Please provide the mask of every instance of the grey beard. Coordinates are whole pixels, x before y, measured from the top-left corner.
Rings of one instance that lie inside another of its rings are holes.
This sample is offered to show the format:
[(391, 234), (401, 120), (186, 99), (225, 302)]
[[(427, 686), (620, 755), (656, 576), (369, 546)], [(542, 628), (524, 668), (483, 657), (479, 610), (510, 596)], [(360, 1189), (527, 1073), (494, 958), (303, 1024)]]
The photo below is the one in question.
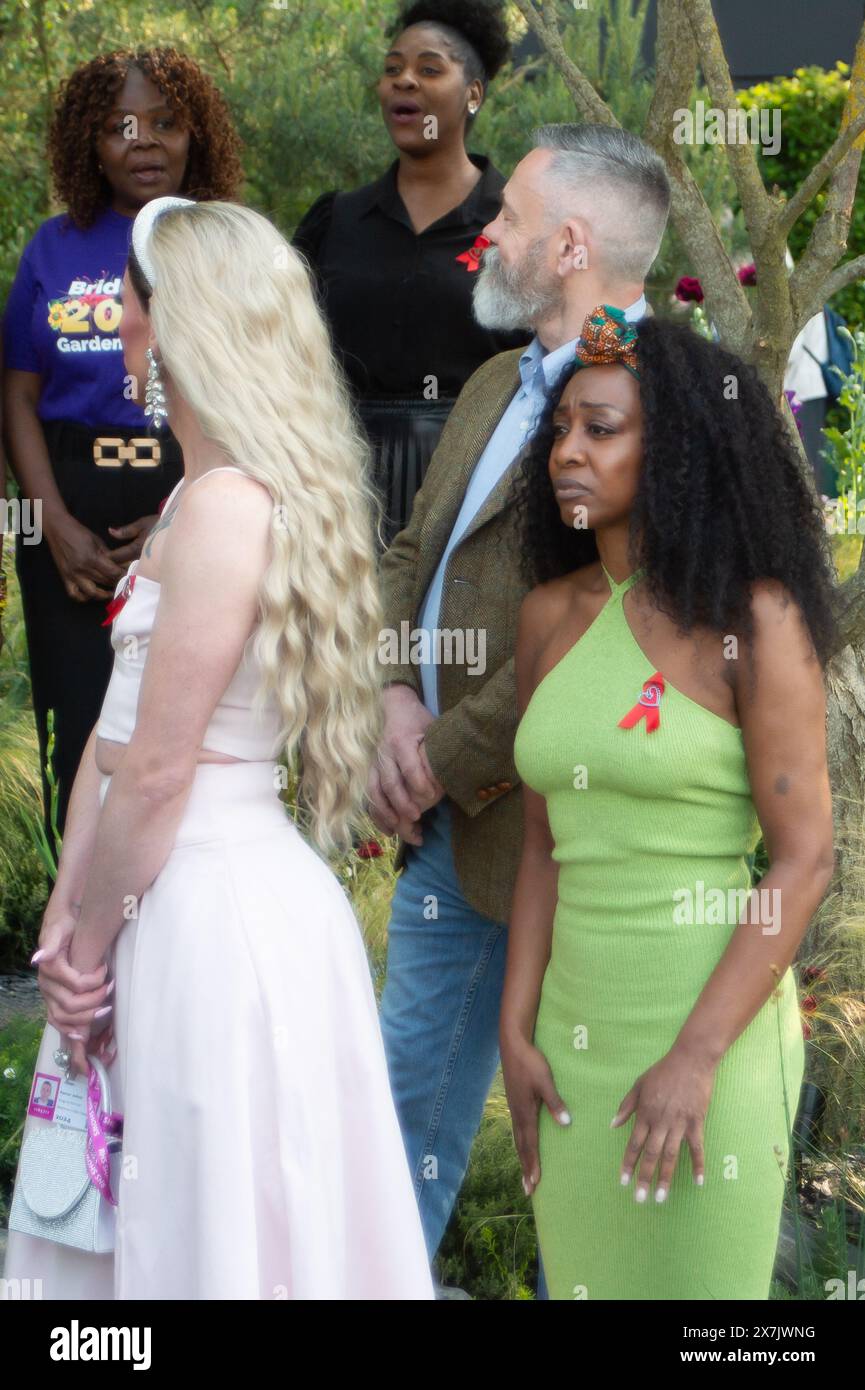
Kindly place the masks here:
[(473, 313), (478, 324), (484, 328), (503, 331), (532, 328), (561, 305), (561, 287), (558, 281), (550, 281), (545, 285), (538, 283), (537, 271), (538, 257), (530, 251), (525, 259), (515, 270), (507, 271), (502, 267), (496, 247), (485, 250), (481, 269), (473, 291)]

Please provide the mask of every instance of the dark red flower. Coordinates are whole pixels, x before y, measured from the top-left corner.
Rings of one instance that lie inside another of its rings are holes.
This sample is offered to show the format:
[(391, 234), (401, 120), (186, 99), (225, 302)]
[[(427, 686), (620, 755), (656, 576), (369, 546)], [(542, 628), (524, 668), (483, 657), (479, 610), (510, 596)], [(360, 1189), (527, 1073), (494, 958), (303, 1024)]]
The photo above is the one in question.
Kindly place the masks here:
[(491, 245), (490, 239), (480, 233), (471, 248), (455, 257), (457, 261), (465, 264), (468, 272), (477, 272), (480, 265), (480, 260), (484, 250)]
[(804, 1013), (814, 1013), (818, 1006), (818, 1002), (815, 996), (810, 994), (801, 1001), (801, 1008)]
[(378, 857), (384, 853), (381, 845), (376, 839), (359, 843), (356, 848), (356, 853), (359, 858), (366, 859), (370, 859)]
[(675, 289), (675, 296), (682, 302), (694, 301), (701, 304), (705, 300), (700, 281), (696, 277), (682, 276)]
[(802, 1029), (803, 1037), (806, 1041), (810, 1039), (812, 1035), (812, 1030), (806, 1019), (802, 1019)]
[(817, 980), (821, 980), (826, 978), (826, 973), (825, 969), (820, 968), (813, 966), (809, 966), (804, 969), (802, 973), (803, 980), (810, 982)]
[(753, 262), (739, 268), (737, 273), (739, 281), (744, 286), (756, 286), (756, 268)]

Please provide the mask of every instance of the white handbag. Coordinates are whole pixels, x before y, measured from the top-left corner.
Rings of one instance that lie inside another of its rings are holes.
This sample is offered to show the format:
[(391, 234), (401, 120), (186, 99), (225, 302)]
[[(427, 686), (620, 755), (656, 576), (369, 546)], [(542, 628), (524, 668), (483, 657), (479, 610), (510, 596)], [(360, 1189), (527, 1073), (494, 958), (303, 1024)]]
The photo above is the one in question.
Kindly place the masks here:
[[(87, 1129), (72, 1129), (53, 1122), (34, 1126), (23, 1141), (9, 1221), (9, 1229), (94, 1253), (105, 1253), (114, 1250), (116, 1209), (91, 1178), (87, 1163), (89, 1142), (92, 1162), (93, 1144)], [(122, 1157), (122, 1140), (118, 1135), (104, 1134), (110, 1176), (109, 1189), (116, 1202)], [(101, 1116), (111, 1116), (110, 1086), (107, 1071), (97, 1059), (88, 1057), (99, 1081)]]

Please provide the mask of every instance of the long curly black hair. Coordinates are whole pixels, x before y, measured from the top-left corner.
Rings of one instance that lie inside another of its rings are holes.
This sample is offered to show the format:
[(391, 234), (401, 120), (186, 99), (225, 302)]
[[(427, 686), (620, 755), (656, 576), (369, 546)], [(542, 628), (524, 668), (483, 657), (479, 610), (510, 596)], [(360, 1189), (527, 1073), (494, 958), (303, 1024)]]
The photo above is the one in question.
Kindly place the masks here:
[(403, 6), (390, 30), (390, 36), (398, 34), (410, 25), (428, 23), (448, 31), (464, 68), (467, 83), (479, 79), (485, 88), (498, 72), (509, 56), (510, 48), (502, 0), (417, 0)]
[[(759, 579), (779, 580), (799, 606), (822, 665), (834, 651), (833, 579), (828, 557), (825, 524), (815, 492), (807, 483), (785, 423), (754, 367), (683, 325), (648, 317), (636, 325), (639, 384), (643, 418), (643, 463), (630, 521), (631, 561), (644, 569), (651, 600), (686, 633), (703, 624), (723, 635), (752, 636), (751, 585)], [(576, 367), (568, 364), (553, 391), (515, 478), (513, 499), (525, 578), (532, 586), (561, 576), (599, 559), (594, 531), (569, 528), (562, 522), (547, 468), (554, 438), (552, 415)]]
[(241, 144), (225, 101), (215, 84), (194, 60), (170, 47), (115, 51), (98, 56), (78, 67), (61, 86), (48, 133), (47, 150), (57, 197), (64, 205), (72, 221), (81, 228), (90, 227), (110, 201), (111, 191), (104, 174), (100, 173), (96, 145), (97, 136), (131, 67), (137, 68), (162, 91), (168, 103), (190, 126), (190, 142), (182, 194), (200, 200), (235, 200), (244, 176), (239, 155)]

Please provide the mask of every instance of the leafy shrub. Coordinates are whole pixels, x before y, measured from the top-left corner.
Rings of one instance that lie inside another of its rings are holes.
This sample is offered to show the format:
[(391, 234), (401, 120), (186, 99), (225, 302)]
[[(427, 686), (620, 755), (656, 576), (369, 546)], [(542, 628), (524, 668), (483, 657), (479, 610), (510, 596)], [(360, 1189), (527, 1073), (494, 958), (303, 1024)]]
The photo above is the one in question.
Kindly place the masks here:
[[(827, 71), (815, 66), (797, 69), (792, 76), (759, 83), (737, 94), (741, 106), (779, 109), (781, 122), (781, 145), (777, 156), (767, 156), (757, 147), (762, 174), (768, 187), (777, 185), (789, 198), (837, 136), (843, 107), (849, 86), (849, 65), (839, 61), (834, 69)], [(832, 297), (832, 305), (851, 325), (865, 322), (865, 282), (860, 280)], [(793, 260), (799, 260), (814, 225), (825, 206), (826, 186), (791, 230), (788, 240)], [(852, 258), (865, 252), (865, 177), (861, 170), (850, 225), (847, 257)]]

